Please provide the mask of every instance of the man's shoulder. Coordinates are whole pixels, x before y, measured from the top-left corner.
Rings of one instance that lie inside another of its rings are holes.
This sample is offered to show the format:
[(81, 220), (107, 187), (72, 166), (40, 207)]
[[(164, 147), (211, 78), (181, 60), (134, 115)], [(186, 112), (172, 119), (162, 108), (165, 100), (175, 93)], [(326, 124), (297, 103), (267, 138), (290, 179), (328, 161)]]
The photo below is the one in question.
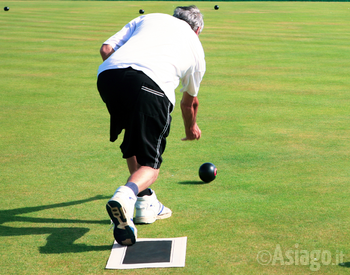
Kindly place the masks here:
[(142, 20), (158, 20), (164, 22), (171, 22), (176, 24), (176, 22), (182, 21), (184, 20), (179, 20), (179, 19), (171, 15), (162, 13), (151, 13), (149, 14), (140, 16), (141, 19), (142, 17)]

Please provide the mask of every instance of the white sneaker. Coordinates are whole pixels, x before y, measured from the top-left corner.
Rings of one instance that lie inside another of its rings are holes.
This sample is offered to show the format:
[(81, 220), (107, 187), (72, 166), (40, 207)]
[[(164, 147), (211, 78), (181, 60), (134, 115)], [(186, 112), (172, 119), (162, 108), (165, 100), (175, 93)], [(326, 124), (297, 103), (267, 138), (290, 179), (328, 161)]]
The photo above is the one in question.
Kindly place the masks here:
[(172, 215), (172, 211), (168, 208), (163, 205), (157, 198), (155, 192), (151, 189), (152, 195), (140, 197), (137, 197), (137, 201), (135, 205), (136, 211), (135, 217), (134, 219), (135, 223), (147, 223), (147, 224), (155, 222), (158, 219), (164, 219), (169, 217)]
[(117, 242), (121, 245), (125, 245), (129, 246), (135, 244), (137, 237), (137, 230), (133, 222), (134, 208), (136, 200), (136, 196), (130, 188), (125, 186), (120, 186), (117, 190), (112, 198), (108, 202), (106, 206), (107, 211), (110, 217), (114, 224), (114, 237)]

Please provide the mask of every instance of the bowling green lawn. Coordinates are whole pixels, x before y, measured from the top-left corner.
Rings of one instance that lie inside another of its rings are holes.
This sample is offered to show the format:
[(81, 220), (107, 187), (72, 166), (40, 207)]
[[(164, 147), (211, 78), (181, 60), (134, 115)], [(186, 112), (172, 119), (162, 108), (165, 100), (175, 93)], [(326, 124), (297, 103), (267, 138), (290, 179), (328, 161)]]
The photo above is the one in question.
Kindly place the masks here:
[[(173, 211), (172, 218), (137, 227), (140, 238), (166, 238), (187, 236), (186, 266), (182, 268), (148, 269), (116, 271), (104, 269), (111, 250), (113, 239), (105, 204), (116, 188), (125, 183), (128, 173), (119, 150), (120, 140), (111, 144), (108, 139), (109, 117), (96, 89), (96, 71), (101, 62), (99, 51), (101, 44), (144, 9), (145, 14), (159, 12), (171, 14), (175, 6), (193, 4), (189, 2), (1, 1), (2, 7), (10, 6), (9, 12), (0, 12), (0, 74), (0, 244), (1, 274), (312, 274), (348, 274), (350, 265), (349, 157), (350, 153), (350, 20), (350, 2), (195, 2), (204, 15), (205, 27), (200, 37), (206, 54), (207, 69), (199, 94), (198, 124), (203, 132), (200, 141), (183, 142), (184, 132), (179, 104), (174, 108), (172, 127), (159, 177), (153, 187), (159, 199)], [(213, 162), (219, 170), (216, 180), (203, 185), (198, 178), (198, 167), (205, 162)], [(177, 88), (177, 104), (182, 96)], [(213, 10), (216, 3), (220, 10)]]

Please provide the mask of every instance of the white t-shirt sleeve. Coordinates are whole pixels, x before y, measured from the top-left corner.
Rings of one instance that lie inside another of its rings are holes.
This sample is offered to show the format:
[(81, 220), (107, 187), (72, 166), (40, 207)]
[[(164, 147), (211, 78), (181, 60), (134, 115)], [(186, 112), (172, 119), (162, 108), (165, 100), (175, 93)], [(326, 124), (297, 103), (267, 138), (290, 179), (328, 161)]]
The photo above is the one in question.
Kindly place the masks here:
[(137, 24), (142, 18), (144, 16), (141, 16), (136, 18), (131, 21), (126, 25), (118, 32), (111, 37), (102, 44), (107, 44), (112, 46), (115, 51), (126, 43), (130, 38), (134, 32), (136, 28)]
[(199, 94), (198, 93), (200, 86), (200, 84), (202, 80), (205, 73), (206, 68), (204, 59), (200, 60), (196, 67), (197, 68), (193, 68), (189, 69), (181, 80), (182, 84), (181, 92), (186, 92), (190, 95), (195, 97)]

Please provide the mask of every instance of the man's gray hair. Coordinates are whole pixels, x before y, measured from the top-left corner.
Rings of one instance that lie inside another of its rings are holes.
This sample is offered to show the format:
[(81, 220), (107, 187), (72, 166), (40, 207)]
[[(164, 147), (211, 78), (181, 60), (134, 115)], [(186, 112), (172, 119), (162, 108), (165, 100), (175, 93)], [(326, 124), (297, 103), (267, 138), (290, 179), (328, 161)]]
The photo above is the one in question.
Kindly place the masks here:
[(199, 33), (203, 30), (204, 26), (203, 16), (200, 11), (195, 5), (190, 5), (192, 6), (180, 6), (175, 9), (174, 12), (173, 16), (180, 19), (185, 21), (191, 26), (192, 30), (196, 32), (199, 27), (200, 29)]

